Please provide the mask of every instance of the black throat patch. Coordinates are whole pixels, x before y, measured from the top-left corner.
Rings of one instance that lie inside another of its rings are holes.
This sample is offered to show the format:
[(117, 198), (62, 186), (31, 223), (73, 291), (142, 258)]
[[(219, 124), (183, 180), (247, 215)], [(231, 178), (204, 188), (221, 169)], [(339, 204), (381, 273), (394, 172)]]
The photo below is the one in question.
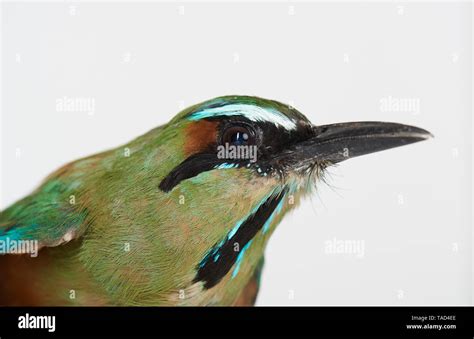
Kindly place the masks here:
[[(234, 234), (229, 233), (220, 243), (215, 244), (212, 248), (201, 261), (197, 268), (197, 274), (193, 282), (203, 281), (206, 289), (211, 288), (220, 282), (220, 281), (229, 271), (236, 262), (239, 254), (265, 224), (277, 207), (287, 192), (287, 187), (281, 191), (270, 196), (260, 205), (258, 209), (245, 220)], [(239, 251), (235, 250), (238, 244)]]

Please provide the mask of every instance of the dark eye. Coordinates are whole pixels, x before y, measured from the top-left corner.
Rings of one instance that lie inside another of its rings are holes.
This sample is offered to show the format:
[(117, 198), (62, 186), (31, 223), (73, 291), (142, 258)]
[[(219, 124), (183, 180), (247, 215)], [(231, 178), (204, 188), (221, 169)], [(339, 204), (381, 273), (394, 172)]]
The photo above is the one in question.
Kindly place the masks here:
[(248, 145), (253, 144), (255, 139), (254, 135), (250, 129), (243, 126), (233, 126), (228, 128), (223, 132), (222, 137), (222, 143), (225, 144), (240, 146), (241, 145)]

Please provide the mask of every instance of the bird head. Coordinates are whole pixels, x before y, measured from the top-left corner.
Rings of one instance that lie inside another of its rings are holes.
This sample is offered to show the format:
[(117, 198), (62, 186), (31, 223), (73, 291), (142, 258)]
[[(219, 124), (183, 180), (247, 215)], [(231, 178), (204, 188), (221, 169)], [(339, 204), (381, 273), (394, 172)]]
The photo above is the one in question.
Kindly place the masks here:
[(257, 181), (265, 182), (276, 178), (279, 185), (297, 184), (305, 186), (323, 174), (326, 167), (354, 157), (409, 144), (427, 139), (432, 135), (424, 129), (396, 123), (380, 122), (358, 122), (340, 123), (318, 126), (314, 125), (301, 113), (294, 108), (276, 101), (246, 96), (228, 96), (213, 99), (191, 107), (182, 112), (169, 123), (168, 128), (175, 128), (184, 130), (185, 137), (182, 144), (185, 158), (164, 177), (159, 186), (162, 191), (167, 192), (172, 190), (184, 180), (195, 177), (207, 171), (228, 170), (229, 174), (244, 173), (252, 182)]
[(301, 113), (292, 107), (272, 100), (245, 96), (228, 96), (214, 99), (193, 106), (180, 113), (165, 126), (163, 141), (173, 148), (166, 170), (161, 172), (159, 188), (165, 195), (181, 194), (192, 198), (189, 208), (194, 211), (193, 219), (199, 225), (208, 224), (202, 233), (208, 247), (204, 249), (198, 261), (195, 282), (202, 281), (207, 288), (213, 287), (232, 269), (232, 278), (237, 274), (245, 251), (251, 247), (252, 242), (258, 242), (262, 248), (268, 236), (284, 214), (295, 206), (302, 196), (310, 192), (318, 183), (327, 167), (351, 158), (428, 139), (431, 133), (419, 128), (395, 123), (379, 122), (352, 122), (318, 126), (313, 124)]

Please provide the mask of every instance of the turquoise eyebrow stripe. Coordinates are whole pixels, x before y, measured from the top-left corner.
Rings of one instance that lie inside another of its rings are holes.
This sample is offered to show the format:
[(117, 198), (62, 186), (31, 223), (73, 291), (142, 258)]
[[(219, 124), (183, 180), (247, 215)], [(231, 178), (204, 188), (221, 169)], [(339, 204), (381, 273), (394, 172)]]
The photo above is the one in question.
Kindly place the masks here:
[(272, 108), (264, 108), (259, 106), (248, 104), (230, 104), (225, 106), (206, 108), (197, 111), (191, 114), (187, 119), (194, 121), (209, 118), (213, 118), (221, 116), (242, 116), (254, 122), (269, 122), (282, 127), (288, 130), (296, 129), (296, 123), (291, 119), (282, 113)]

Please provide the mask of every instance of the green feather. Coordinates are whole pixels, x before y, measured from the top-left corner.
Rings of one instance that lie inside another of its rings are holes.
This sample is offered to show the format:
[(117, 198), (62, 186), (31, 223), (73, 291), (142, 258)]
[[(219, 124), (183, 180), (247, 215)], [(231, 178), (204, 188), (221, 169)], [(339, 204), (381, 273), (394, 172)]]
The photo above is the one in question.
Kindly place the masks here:
[[(157, 188), (161, 179), (186, 158), (184, 148), (186, 127), (193, 122), (184, 118), (200, 104), (184, 110), (169, 122), (118, 148), (70, 163), (48, 177), (37, 190), (0, 213), (0, 240), (9, 237), (18, 240), (36, 239), (43, 248), (39, 255), (49, 258), (47, 266), (40, 266), (31, 259), (31, 274), (35, 274), (35, 286), (43, 297), (38, 303), (45, 304), (175, 305), (232, 304), (254, 273), (260, 274), (263, 250), (274, 228), (289, 209), (297, 206), (285, 203), (283, 210), (273, 221), (269, 231), (257, 234), (247, 252), (235, 280), (231, 278), (231, 271), (215, 288), (204, 290), (201, 283), (192, 283), (198, 264), (212, 246), (222, 240), (236, 223), (255, 208), (261, 200), (281, 184), (275, 179), (256, 180), (249, 170), (240, 168), (204, 172), (191, 179), (183, 181), (168, 194)], [(271, 106), (294, 115), (287, 106), (272, 101), (249, 97), (224, 97), (213, 101), (236, 101)], [(75, 300), (69, 297), (71, 289), (77, 292)]]

